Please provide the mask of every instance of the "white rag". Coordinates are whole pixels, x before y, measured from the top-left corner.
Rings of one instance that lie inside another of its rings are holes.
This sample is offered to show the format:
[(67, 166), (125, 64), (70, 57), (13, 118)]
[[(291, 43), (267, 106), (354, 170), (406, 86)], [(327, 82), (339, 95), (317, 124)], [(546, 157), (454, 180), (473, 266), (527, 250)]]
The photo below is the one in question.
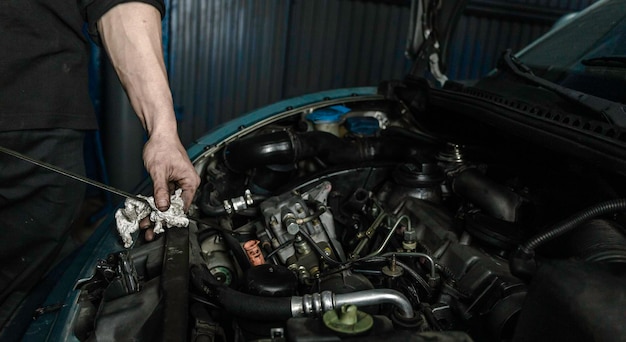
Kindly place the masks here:
[(146, 199), (148, 203), (131, 199), (126, 199), (124, 208), (117, 209), (115, 215), (118, 231), (124, 243), (124, 247), (127, 248), (131, 246), (133, 242), (131, 234), (135, 232), (139, 229), (139, 222), (149, 215), (150, 221), (154, 222), (154, 233), (157, 234), (164, 232), (163, 224), (168, 228), (175, 227), (187, 227), (189, 224), (189, 220), (186, 216), (183, 209), (184, 204), (181, 197), (182, 189), (177, 189), (170, 199), (170, 206), (168, 210), (164, 212), (159, 211), (156, 207), (153, 196), (147, 197), (140, 195), (136, 196)]

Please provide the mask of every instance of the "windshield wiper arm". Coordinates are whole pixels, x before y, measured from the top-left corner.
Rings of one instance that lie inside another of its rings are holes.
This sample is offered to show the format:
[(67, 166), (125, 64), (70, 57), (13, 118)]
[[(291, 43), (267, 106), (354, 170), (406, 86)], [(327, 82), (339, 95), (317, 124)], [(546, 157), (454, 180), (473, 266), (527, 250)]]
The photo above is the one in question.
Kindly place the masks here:
[(626, 68), (626, 56), (600, 56), (602, 57), (597, 57), (586, 59), (581, 60), (581, 64), (588, 66), (600, 66), (609, 67)]
[(575, 104), (585, 107), (596, 115), (600, 115), (605, 121), (622, 127), (626, 127), (626, 115), (625, 106), (618, 103), (561, 86), (533, 74), (531, 69), (523, 63), (512, 54), (509, 48), (502, 56), (503, 65), (505, 66), (516, 75), (536, 85), (553, 92), (563, 98)]

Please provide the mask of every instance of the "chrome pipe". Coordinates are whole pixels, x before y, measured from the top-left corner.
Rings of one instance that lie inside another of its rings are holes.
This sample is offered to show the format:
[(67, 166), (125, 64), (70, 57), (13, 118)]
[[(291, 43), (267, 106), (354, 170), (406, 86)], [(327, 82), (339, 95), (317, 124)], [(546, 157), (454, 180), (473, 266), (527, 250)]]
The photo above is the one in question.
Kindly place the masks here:
[(291, 308), (293, 317), (298, 317), (320, 315), (325, 312), (339, 308), (344, 305), (366, 306), (384, 304), (391, 304), (398, 308), (400, 314), (406, 318), (414, 318), (414, 313), (412, 307), (408, 299), (401, 293), (397, 291), (388, 289), (374, 289), (342, 294), (335, 294), (330, 291), (324, 291), (320, 293), (308, 294), (301, 297), (295, 296), (291, 298)]

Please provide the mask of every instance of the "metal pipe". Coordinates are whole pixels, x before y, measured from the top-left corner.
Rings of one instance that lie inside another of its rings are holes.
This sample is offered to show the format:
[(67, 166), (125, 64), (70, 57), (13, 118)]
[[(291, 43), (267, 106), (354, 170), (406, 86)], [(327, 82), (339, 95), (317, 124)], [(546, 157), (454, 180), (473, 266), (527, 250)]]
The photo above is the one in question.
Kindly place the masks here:
[(312, 221), (320, 216), (325, 212), (326, 212), (326, 207), (322, 205), (320, 206), (319, 206), (316, 212), (306, 217), (302, 218), (296, 218), (295, 221), (298, 225), (301, 225)]
[[(414, 270), (406, 264), (398, 260), (395, 261), (400, 267), (404, 268), (407, 273), (423, 286), (423, 288), (427, 291), (429, 296), (431, 291), (431, 286)], [(378, 262), (387, 261), (389, 256), (398, 255), (397, 253), (386, 253), (381, 256), (370, 258), (366, 260), (363, 260), (363, 262)], [(431, 263), (431, 270), (430, 279), (435, 279), (436, 277), (435, 265), (432, 259), (424, 254)], [(371, 272), (370, 274), (380, 275), (383, 272), (379, 271), (371, 271), (369, 270), (365, 272)], [(358, 270), (359, 273), (366, 273), (362, 270)], [(411, 253), (413, 254), (422, 254), (420, 253)], [(414, 256), (416, 255), (409, 255)]]
[(356, 259), (360, 253), (367, 244), (369, 240), (376, 230), (380, 225), (384, 219), (388, 216), (385, 211), (381, 211), (381, 212), (375, 220), (367, 230), (352, 253), (350, 258)]
[(371, 289), (373, 290), (368, 290), (342, 294), (335, 294), (335, 303), (336, 307), (340, 307), (345, 304), (351, 304), (359, 306), (364, 306), (382, 304), (391, 304), (398, 308), (403, 317), (409, 318), (413, 318), (414, 315), (412, 307), (408, 299), (401, 293), (397, 291), (388, 289)]
[(307, 294), (303, 296), (281, 297), (276, 298), (257, 296), (242, 293), (228, 287), (216, 280), (214, 276), (205, 267), (195, 266), (191, 269), (192, 282), (196, 288), (221, 305), (229, 312), (236, 316), (266, 320), (280, 320), (292, 317), (301, 317), (319, 315), (347, 304), (362, 306), (385, 304), (392, 304), (397, 308), (400, 315), (406, 318), (414, 318), (413, 309), (408, 299), (400, 292), (388, 289), (374, 289), (342, 294), (335, 294), (330, 291), (324, 291), (320, 293)]
[(414, 318), (414, 313), (412, 307), (408, 299), (401, 293), (397, 291), (388, 289), (373, 289), (363, 291), (341, 294), (335, 294), (330, 291), (324, 291), (320, 293), (308, 294), (301, 297), (295, 296), (291, 298), (291, 305), (292, 317), (300, 317), (314, 315), (319, 315), (325, 312), (339, 308), (343, 305), (348, 304), (359, 306), (366, 306), (384, 304), (391, 304), (398, 308), (400, 314), (406, 318)]
[(393, 235), (393, 234), (399, 225), (402, 220), (406, 220), (408, 228), (406, 229), (411, 230), (411, 223), (410, 218), (406, 215), (401, 215), (390, 230), (382, 244), (373, 252), (366, 256), (358, 260), (358, 261), (362, 260), (376, 256), (382, 252)]

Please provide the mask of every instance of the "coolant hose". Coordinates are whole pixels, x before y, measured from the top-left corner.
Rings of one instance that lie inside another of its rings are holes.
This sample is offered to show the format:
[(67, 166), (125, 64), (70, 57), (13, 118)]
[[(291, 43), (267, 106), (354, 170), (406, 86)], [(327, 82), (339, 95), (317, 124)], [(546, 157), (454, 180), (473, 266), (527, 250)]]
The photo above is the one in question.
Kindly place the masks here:
[(220, 216), (226, 214), (226, 210), (223, 205), (215, 206), (211, 205), (210, 196), (210, 184), (205, 184), (202, 190), (199, 205), (200, 210), (207, 216)]
[(412, 307), (408, 299), (400, 292), (388, 289), (374, 289), (341, 294), (335, 294), (330, 291), (324, 291), (320, 293), (307, 294), (303, 296), (283, 297), (268, 297), (249, 295), (232, 289), (217, 281), (209, 271), (199, 266), (193, 266), (191, 270), (192, 284), (206, 295), (217, 302), (228, 312), (238, 317), (259, 320), (285, 320), (292, 317), (299, 317), (311, 315), (319, 315), (347, 304), (362, 306), (385, 304), (391, 304), (396, 307), (400, 316), (407, 319), (414, 318), (414, 313)]
[(224, 159), (227, 167), (235, 172), (242, 173), (255, 166), (260, 165), (289, 164), (295, 162), (296, 146), (294, 135), (286, 131), (279, 131), (234, 141), (228, 144), (224, 149)]
[(288, 131), (281, 131), (255, 136), (231, 142), (224, 148), (224, 160), (227, 167), (234, 172), (243, 173), (250, 169), (264, 165), (289, 164), (308, 158), (315, 157), (331, 165), (369, 161), (380, 161), (409, 160), (417, 155), (417, 150), (408, 143), (406, 139), (398, 139), (393, 137), (371, 138), (362, 138), (351, 140), (340, 138), (330, 133), (317, 131), (313, 132), (295, 133)]
[(232, 289), (216, 280), (212, 274), (204, 268), (199, 266), (194, 266), (191, 268), (192, 284), (199, 290), (200, 290), (211, 299), (216, 301), (228, 312), (236, 316), (256, 320), (285, 320), (292, 317), (290, 297), (265, 297), (246, 294)]

